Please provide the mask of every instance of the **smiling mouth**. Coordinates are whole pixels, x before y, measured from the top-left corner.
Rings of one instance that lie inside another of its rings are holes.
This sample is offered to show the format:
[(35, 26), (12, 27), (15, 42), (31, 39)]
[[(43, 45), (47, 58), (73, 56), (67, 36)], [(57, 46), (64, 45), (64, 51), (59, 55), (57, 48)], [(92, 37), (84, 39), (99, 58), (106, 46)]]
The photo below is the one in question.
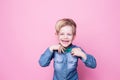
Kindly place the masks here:
[(67, 44), (65, 43), (69, 43), (69, 41), (67, 40), (62, 40), (62, 43)]

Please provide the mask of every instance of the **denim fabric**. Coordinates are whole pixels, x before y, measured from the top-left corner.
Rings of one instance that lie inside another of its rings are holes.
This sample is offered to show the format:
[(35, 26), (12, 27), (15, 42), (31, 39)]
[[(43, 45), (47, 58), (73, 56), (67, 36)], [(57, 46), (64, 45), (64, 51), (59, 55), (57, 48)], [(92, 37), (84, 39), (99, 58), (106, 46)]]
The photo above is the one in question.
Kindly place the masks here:
[(54, 59), (54, 73), (53, 80), (79, 80), (78, 77), (77, 69), (78, 63), (78, 59), (81, 59), (86, 66), (91, 68), (95, 68), (96, 66), (96, 61), (94, 57), (92, 55), (88, 54), (87, 54), (83, 51), (86, 55), (87, 56), (87, 60), (82, 59), (81, 57), (73, 56), (72, 56), (70, 52), (71, 52), (72, 48), (78, 47), (74, 45), (70, 45), (68, 48), (68, 50), (67, 50), (63, 53), (58, 53), (58, 51), (55, 51), (51, 52), (48, 47), (46, 50), (41, 56), (39, 60), (39, 62), (40, 66), (45, 67), (49, 65), (51, 60)]

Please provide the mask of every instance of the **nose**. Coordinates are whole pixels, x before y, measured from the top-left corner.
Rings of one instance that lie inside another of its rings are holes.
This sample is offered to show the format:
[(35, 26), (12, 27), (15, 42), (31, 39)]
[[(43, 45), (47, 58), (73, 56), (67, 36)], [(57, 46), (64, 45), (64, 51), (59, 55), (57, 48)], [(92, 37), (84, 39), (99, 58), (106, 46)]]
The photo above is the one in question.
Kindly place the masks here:
[(66, 35), (64, 35), (64, 38), (68, 38), (68, 36)]

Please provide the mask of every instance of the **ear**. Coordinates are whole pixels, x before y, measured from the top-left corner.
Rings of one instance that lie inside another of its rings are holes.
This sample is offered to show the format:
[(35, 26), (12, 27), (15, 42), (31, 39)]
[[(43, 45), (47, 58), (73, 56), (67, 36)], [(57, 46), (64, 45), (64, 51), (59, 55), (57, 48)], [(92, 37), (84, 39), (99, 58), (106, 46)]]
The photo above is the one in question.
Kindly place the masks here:
[(58, 34), (59, 33), (55, 32), (55, 35), (58, 36)]
[(58, 37), (58, 33), (55, 32), (55, 35), (57, 39)]

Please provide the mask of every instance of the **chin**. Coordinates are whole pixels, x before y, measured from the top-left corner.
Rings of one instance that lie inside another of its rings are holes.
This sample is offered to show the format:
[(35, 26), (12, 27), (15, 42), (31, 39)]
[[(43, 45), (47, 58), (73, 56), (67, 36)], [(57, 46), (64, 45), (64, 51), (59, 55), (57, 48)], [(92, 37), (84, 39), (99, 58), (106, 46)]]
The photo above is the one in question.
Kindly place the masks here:
[(63, 47), (67, 47), (71, 44), (62, 44)]
[(68, 47), (68, 45), (63, 45), (63, 47)]

